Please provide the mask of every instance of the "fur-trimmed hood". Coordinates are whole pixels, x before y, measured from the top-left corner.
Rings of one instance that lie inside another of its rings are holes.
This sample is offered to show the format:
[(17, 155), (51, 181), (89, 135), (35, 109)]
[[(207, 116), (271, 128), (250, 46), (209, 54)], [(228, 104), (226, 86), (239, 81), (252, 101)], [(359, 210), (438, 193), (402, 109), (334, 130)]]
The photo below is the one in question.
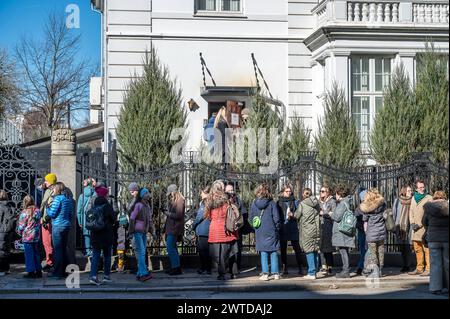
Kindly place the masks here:
[(448, 202), (445, 200), (434, 200), (434, 201), (426, 203), (424, 207), (425, 212), (430, 215), (436, 217), (448, 217), (449, 215), (449, 211)]
[(362, 212), (367, 214), (374, 213), (376, 214), (384, 211), (386, 207), (385, 201), (383, 196), (379, 195), (377, 197), (369, 201), (370, 200), (364, 200), (360, 205), (360, 209)]

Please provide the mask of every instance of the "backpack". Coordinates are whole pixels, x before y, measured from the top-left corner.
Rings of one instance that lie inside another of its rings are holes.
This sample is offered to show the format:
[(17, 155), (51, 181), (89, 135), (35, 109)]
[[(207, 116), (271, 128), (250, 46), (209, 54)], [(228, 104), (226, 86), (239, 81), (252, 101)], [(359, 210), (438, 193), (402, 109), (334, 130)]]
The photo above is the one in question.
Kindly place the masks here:
[(239, 230), (243, 225), (244, 224), (243, 217), (236, 205), (230, 203), (227, 209), (225, 223), (225, 232), (228, 233), (233, 233)]
[(106, 221), (104, 215), (104, 207), (107, 205), (106, 204), (94, 206), (89, 210), (87, 211), (86, 216), (85, 226), (87, 230), (92, 231), (98, 231), (103, 230), (106, 226)]
[(339, 231), (344, 234), (351, 237), (355, 236), (357, 219), (354, 215), (345, 202), (344, 203), (346, 207), (346, 210), (343, 215), (342, 220), (339, 222), (338, 227)]
[(127, 226), (129, 222), (129, 218), (126, 212), (125, 211), (121, 211), (118, 215), (117, 219), (119, 226)]
[(385, 221), (386, 229), (389, 232), (394, 232), (396, 229), (395, 223), (391, 209), (387, 209), (383, 214), (383, 217)]

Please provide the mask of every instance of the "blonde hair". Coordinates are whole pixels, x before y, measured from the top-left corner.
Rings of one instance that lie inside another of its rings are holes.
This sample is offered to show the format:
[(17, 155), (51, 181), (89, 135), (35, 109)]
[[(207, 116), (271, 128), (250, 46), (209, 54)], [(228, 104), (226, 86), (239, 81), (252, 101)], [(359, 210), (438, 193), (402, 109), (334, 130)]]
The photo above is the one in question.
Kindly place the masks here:
[(445, 192), (443, 191), (436, 191), (433, 195), (433, 200), (444, 199), (442, 200), (447, 200), (447, 197)]
[(178, 191), (171, 193), (171, 199), (172, 203), (174, 203), (181, 199), (181, 200), (185, 200), (184, 196)]
[(218, 128), (218, 124), (219, 124), (221, 118), (223, 118), (229, 127), (227, 117), (226, 110), (225, 106), (222, 106), (222, 107), (217, 113), (214, 123), (214, 128)]
[(23, 200), (22, 205), (22, 207), (24, 210), (30, 207), (34, 207), (35, 204), (34, 200), (31, 196), (27, 195), (26, 195)]
[(56, 182), (58, 183), (54, 184), (54, 188), (53, 191), (54, 195), (58, 195), (62, 194), (65, 189), (65, 185), (61, 182)]

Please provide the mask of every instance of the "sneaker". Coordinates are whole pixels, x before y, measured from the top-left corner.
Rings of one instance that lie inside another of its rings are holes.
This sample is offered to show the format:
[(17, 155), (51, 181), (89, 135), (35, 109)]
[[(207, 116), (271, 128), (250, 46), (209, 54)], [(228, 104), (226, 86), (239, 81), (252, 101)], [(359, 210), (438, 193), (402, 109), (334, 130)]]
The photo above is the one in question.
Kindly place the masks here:
[(319, 273), (326, 274), (328, 270), (326, 269), (328, 268), (322, 268), (318, 271), (321, 272)]
[(182, 271), (180, 267), (176, 267), (178, 268), (171, 269), (173, 270), (168, 274), (172, 276), (177, 275), (181, 275), (182, 273)]
[(268, 281), (269, 279), (269, 275), (267, 274), (262, 274), (259, 278), (259, 280), (264, 281)]
[(329, 275), (332, 275), (333, 273), (333, 271), (331, 267), (329, 267), (327, 271), (328, 276)]
[(152, 275), (151, 273), (147, 273), (149, 274), (140, 277), (139, 280), (140, 282), (144, 282), (150, 279), (152, 279)]
[(111, 276), (104, 276), (102, 280), (102, 283), (111, 283), (112, 281), (113, 280), (109, 277)]
[(42, 269), (42, 271), (47, 272), (51, 272), (51, 271), (53, 268), (53, 266), (51, 265), (46, 264)]
[(414, 270), (413, 272), (408, 272), (409, 275), (419, 275), (423, 273), (425, 271), (421, 270), (416, 270), (418, 269)]
[(362, 275), (363, 271), (363, 269), (362, 268), (358, 268), (356, 272), (356, 273), (358, 276)]
[(101, 283), (97, 277), (91, 277), (89, 282), (94, 285), (99, 286), (101, 285)]
[(307, 274), (309, 275), (304, 276), (305, 279), (314, 280), (316, 279), (316, 276), (315, 275), (311, 275)]
[(33, 272), (29, 272), (31, 273), (26, 273), (28, 274), (23, 275), (23, 278), (28, 279), (36, 279), (36, 274)]
[(426, 270), (420, 274), (420, 276), (425, 277), (430, 276), (430, 274), (429, 270)]
[(282, 277), (278, 274), (274, 274), (273, 277), (274, 280), (280, 280), (281, 278)]
[(344, 279), (349, 278), (350, 278), (350, 276), (349, 272), (345, 272), (343, 271), (341, 272), (336, 274), (336, 278)]

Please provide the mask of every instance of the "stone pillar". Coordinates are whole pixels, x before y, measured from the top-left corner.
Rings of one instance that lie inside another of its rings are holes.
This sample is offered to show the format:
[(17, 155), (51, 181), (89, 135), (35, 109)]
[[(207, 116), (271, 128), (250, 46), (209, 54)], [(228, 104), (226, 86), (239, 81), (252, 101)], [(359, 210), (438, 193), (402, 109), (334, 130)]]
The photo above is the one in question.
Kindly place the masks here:
[(57, 129), (52, 132), (51, 155), (51, 172), (56, 174), (58, 182), (62, 182), (71, 190), (74, 197), (74, 208), (72, 218), (72, 224), (69, 236), (68, 250), (69, 252), (69, 264), (76, 264), (75, 252), (76, 242), (76, 200), (75, 196), (76, 188), (76, 137), (75, 132), (70, 129)]

